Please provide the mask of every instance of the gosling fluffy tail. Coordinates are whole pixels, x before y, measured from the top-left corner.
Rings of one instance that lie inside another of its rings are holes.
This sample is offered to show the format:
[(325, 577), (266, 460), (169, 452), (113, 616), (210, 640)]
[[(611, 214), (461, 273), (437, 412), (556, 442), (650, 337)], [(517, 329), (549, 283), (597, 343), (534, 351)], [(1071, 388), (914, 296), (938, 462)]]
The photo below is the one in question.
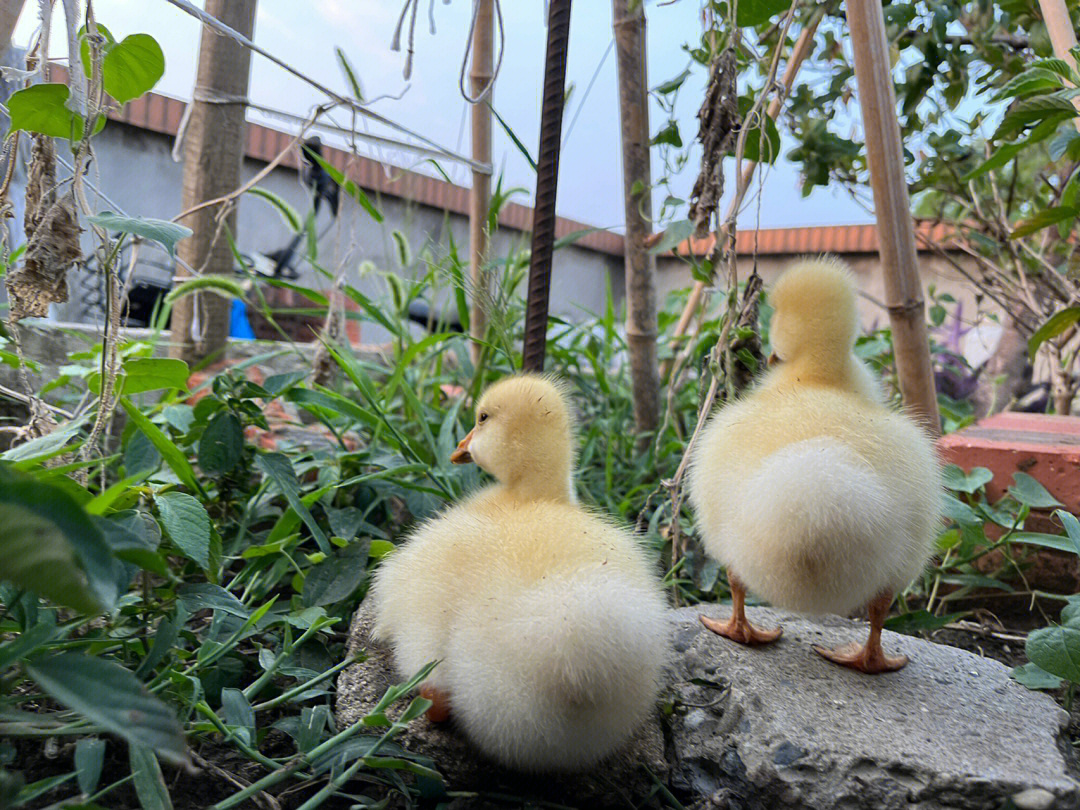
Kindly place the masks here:
[[(892, 575), (904, 579), (911, 554), (902, 541), (907, 516), (880, 476), (849, 445), (831, 437), (818, 437), (793, 443), (766, 457), (755, 473), (746, 479), (733, 499), (730, 528), (736, 551), (735, 567), (768, 601), (806, 612), (846, 612), (866, 603), (877, 594), (862, 591), (878, 587)], [(795, 578), (784, 574), (793, 570), (801, 574)]]
[(443, 666), (452, 701), (452, 714), (471, 739), (491, 757), (526, 772), (583, 769), (614, 750), (628, 738), (653, 707), (666, 652), (665, 602), (658, 588), (644, 586), (617, 571), (599, 573), (594, 570), (585, 575), (551, 575), (533, 588), (507, 590), (472, 608), (452, 630)]

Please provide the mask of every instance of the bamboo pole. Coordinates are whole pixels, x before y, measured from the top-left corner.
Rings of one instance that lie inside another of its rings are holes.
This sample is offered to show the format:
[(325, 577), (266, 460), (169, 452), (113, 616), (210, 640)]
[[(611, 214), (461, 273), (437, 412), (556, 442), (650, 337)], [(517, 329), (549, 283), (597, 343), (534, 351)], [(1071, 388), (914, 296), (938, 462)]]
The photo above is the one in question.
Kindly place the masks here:
[[(470, 87), (474, 101), (471, 111), (471, 156), (476, 163), (490, 165), (492, 153), (492, 120), (491, 106), (493, 91), (493, 0), (479, 0), (476, 15), (470, 75)], [(487, 220), (490, 203), (491, 175), (474, 169), (472, 173), (469, 220), (470, 232), (470, 278), (472, 289), (472, 302), (470, 312), (470, 333), (474, 340), (470, 345), (470, 351), (474, 364), (479, 359), (481, 343), (485, 336), (487, 319), (485, 309), (490, 293), (490, 283), (485, 264), (489, 253), (490, 237)]]
[(644, 244), (652, 229), (652, 193), (646, 47), (646, 22), (642, 0), (613, 0), (613, 21), (617, 60), (622, 146), (625, 217), (625, 245), (626, 335), (632, 382), (635, 429), (638, 434), (655, 430), (659, 420), (659, 377), (657, 361), (656, 259)]
[(532, 233), (530, 266), (523, 352), (523, 371), (543, 371), (545, 357), (551, 268), (556, 222), (556, 199), (562, 118), (564, 105), (565, 78), (571, 9), (571, 0), (549, 0), (548, 33), (545, 63), (545, 75), (537, 166), (537, 180)]
[[(1064, 0), (1038, 0), (1055, 55), (1066, 62), (1076, 71), (1077, 63), (1070, 50), (1077, 46), (1077, 38), (1071, 22), (1070, 16)], [(1080, 111), (1080, 95), (1072, 99), (1074, 106)], [(1076, 126), (1080, 130), (1080, 116), (1073, 119)]]
[(855, 77), (864, 126), (867, 155), (873, 193), (887, 308), (892, 328), (895, 362), (904, 404), (909, 413), (920, 420), (933, 435), (939, 435), (940, 425), (926, 325), (924, 299), (918, 268), (914, 230), (904, 169), (902, 146), (882, 8), (879, 0), (847, 0), (847, 14), (855, 60)]
[[(251, 58), (248, 49), (204, 25), (201, 36), (197, 76), (185, 138), (182, 189), (182, 209), (186, 211), (204, 202), (226, 196), (239, 186), (246, 133), (245, 113)], [(192, 363), (220, 350), (227, 341), (229, 330), (229, 300), (211, 293), (203, 293), (178, 299), (171, 315), (171, 355)], [(233, 275), (234, 258), (218, 218), (220, 206), (205, 206), (185, 217), (181, 222), (194, 230), (191, 237), (180, 242), (177, 255), (186, 265), (207, 274)], [(206, 12), (250, 39), (254, 28), (257, 0), (206, 0)], [(223, 223), (236, 235), (236, 214), (234, 208)], [(177, 281), (182, 281), (187, 271), (178, 266)]]
[[(810, 18), (797, 39), (787, 64), (782, 78), (783, 94), (774, 97), (766, 111), (767, 116), (775, 120), (779, 114), (784, 100), (790, 93), (799, 70), (811, 50), (816, 30), (824, 15), (824, 9), (819, 7)], [(706, 284), (700, 280), (695, 282), (679, 320), (675, 327), (672, 338), (675, 342), (684, 335), (700, 305)], [(753, 161), (745, 161), (737, 188), (744, 190), (742, 194), (737, 192), (730, 202), (724, 221), (728, 221), (741, 204), (753, 174), (758, 164)], [(662, 378), (667, 379), (671, 372), (675, 357), (665, 359), (660, 374)], [(726, 228), (722, 223), (716, 235), (717, 240), (723, 241), (727, 239)], [(659, 241), (659, 233), (653, 241)]]

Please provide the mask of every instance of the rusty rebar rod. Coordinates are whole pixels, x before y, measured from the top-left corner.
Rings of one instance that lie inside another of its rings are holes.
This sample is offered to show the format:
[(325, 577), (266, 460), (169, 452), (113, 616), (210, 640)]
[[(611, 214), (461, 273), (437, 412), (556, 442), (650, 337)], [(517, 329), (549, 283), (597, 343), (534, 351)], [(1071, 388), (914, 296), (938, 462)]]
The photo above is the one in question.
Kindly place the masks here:
[(541, 119), (528, 291), (522, 367), (526, 371), (542, 371), (545, 360), (551, 268), (556, 222), (556, 197), (571, 5), (571, 0), (550, 0), (544, 86)]

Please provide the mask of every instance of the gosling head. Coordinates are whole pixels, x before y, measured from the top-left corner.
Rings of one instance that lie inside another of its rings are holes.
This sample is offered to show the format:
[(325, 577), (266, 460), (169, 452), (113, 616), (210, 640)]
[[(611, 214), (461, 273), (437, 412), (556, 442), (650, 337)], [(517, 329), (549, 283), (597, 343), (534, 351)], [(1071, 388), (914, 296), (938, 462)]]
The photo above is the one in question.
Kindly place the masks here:
[(474, 462), (510, 489), (525, 497), (545, 498), (564, 501), (572, 500), (571, 480), (574, 454), (573, 423), (567, 398), (561, 386), (551, 378), (530, 374), (523, 374), (502, 380), (489, 388), (477, 403), (475, 426), (458, 445), (451, 457), (453, 463)]
[(850, 272), (842, 262), (832, 256), (799, 261), (784, 272), (773, 286), (770, 301), (775, 309), (769, 329), (773, 352), (770, 362), (790, 363), (824, 376), (842, 372), (849, 367), (858, 327), (855, 286)]

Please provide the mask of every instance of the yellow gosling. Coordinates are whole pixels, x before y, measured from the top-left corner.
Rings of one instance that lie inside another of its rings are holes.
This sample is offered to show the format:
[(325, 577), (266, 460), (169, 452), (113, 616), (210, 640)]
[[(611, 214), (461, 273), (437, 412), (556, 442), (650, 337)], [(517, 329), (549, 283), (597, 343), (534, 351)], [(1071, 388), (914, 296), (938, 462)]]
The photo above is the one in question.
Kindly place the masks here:
[(498, 480), (425, 524), (380, 565), (373, 586), (377, 636), (391, 644), (399, 668), (406, 674), (437, 658), (440, 662), (420, 691), (435, 702), (428, 716), (435, 721), (452, 717), (477, 747), (499, 762), (530, 772), (586, 768), (625, 743), (653, 706), (667, 649), (666, 604), (652, 564), (632, 535), (576, 504), (572, 488), (574, 457), (573, 424), (566, 396), (553, 379), (522, 374), (492, 385), (477, 404), (475, 425), (451, 458), (458, 463), (475, 462)]
[(796, 262), (777, 280), (770, 299), (775, 309), (771, 324), (772, 366), (752, 393), (714, 413), (695, 448), (689, 480), (689, 495), (707, 552), (727, 567), (735, 608), (730, 622), (701, 619), (713, 631), (742, 643), (759, 644), (776, 640), (782, 631), (755, 628), (746, 620), (742, 602), (747, 589), (782, 607), (805, 612), (846, 614), (864, 605), (869, 607), (871, 627), (867, 644), (817, 651), (829, 660), (869, 673), (897, 670), (908, 660), (885, 656), (878, 638), (893, 595), (921, 572), (930, 556), (939, 524), (941, 489), (939, 465), (930, 438), (910, 418), (887, 409), (875, 379), (852, 352), (857, 330), (856, 294), (849, 271), (836, 259), (824, 258)]

